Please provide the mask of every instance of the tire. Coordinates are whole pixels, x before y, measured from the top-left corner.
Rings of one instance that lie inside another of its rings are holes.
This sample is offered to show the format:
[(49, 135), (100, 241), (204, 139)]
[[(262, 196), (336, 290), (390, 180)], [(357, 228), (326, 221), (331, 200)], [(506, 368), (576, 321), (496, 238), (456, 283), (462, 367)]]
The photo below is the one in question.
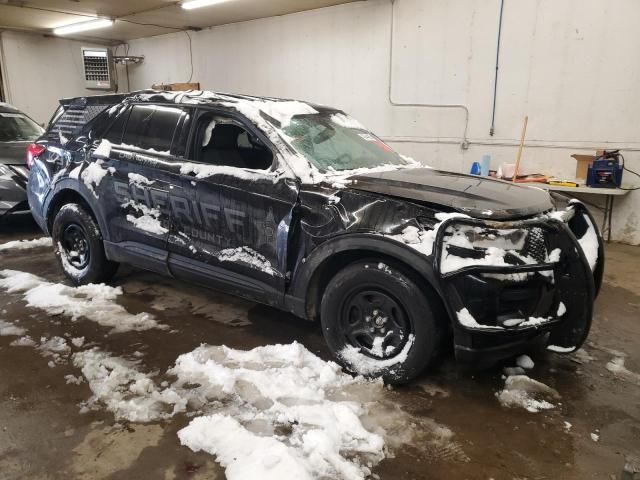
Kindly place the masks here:
[(108, 282), (115, 274), (119, 264), (109, 261), (106, 257), (101, 233), (94, 219), (81, 205), (70, 203), (62, 206), (54, 218), (52, 230), (52, 235), (54, 246), (54, 250), (64, 274), (76, 285)]
[(436, 356), (446, 330), (441, 324), (445, 314), (439, 300), (433, 291), (399, 266), (374, 260), (363, 260), (352, 263), (336, 274), (328, 283), (321, 302), (321, 323), (326, 342), (340, 364), (351, 372), (369, 377), (382, 377), (386, 383), (399, 384), (408, 382), (426, 369)]

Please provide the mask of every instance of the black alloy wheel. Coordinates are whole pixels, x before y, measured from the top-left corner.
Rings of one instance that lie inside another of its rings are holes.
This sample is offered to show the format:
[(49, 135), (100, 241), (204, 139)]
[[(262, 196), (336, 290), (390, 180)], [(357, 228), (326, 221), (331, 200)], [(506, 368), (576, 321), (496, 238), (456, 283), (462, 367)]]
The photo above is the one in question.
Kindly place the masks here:
[(78, 224), (72, 223), (67, 225), (62, 233), (60, 243), (63, 255), (65, 255), (67, 261), (74, 267), (80, 270), (84, 269), (89, 263), (91, 255), (91, 249), (84, 229)]
[(349, 371), (371, 377), (382, 377), (385, 382), (393, 384), (405, 383), (418, 375), (428, 367), (437, 355), (447, 330), (447, 316), (439, 297), (420, 277), (403, 265), (387, 260), (360, 260), (347, 265), (328, 282), (321, 300), (320, 319), (325, 340), (338, 362)]
[(401, 304), (390, 294), (384, 291), (368, 289), (358, 289), (346, 297), (343, 304), (341, 317), (342, 321), (341, 326), (347, 344), (360, 349), (361, 353), (375, 359), (384, 359), (393, 358), (401, 352), (413, 331), (410, 320)]

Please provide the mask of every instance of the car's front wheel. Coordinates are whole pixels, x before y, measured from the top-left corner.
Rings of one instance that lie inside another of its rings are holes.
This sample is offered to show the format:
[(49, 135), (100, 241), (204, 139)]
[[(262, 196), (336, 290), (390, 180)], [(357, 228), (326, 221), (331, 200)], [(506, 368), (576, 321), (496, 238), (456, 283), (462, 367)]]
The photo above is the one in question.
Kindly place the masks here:
[(407, 382), (422, 372), (433, 360), (441, 343), (444, 331), (441, 326), (444, 313), (434, 292), (400, 266), (373, 260), (365, 260), (352, 263), (336, 274), (327, 285), (321, 304), (321, 324), (326, 341), (339, 362), (350, 371), (367, 376), (382, 377), (386, 382), (395, 384)]
[(103, 240), (96, 222), (91, 216), (81, 205), (70, 203), (62, 206), (54, 218), (52, 229), (52, 235), (55, 253), (66, 276), (76, 285), (105, 282), (111, 279), (116, 272), (118, 264), (107, 259), (104, 251)]

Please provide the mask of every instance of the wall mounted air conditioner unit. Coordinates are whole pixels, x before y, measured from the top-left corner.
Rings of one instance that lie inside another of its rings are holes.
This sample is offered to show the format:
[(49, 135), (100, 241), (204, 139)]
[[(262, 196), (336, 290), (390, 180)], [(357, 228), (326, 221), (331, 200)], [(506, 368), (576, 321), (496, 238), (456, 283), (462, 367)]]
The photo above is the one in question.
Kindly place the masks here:
[(83, 68), (85, 83), (85, 88), (89, 89), (104, 90), (115, 90), (113, 58), (110, 49), (104, 48), (82, 47), (82, 52)]

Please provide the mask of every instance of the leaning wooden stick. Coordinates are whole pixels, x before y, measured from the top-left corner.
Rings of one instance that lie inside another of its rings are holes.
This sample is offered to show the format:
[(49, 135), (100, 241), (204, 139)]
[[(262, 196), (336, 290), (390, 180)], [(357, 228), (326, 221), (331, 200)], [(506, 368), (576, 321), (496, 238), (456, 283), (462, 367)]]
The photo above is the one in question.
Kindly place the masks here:
[(528, 121), (528, 116), (525, 116), (524, 121), (518, 152), (513, 176), (512, 181), (515, 182), (518, 174), (525, 139)]

